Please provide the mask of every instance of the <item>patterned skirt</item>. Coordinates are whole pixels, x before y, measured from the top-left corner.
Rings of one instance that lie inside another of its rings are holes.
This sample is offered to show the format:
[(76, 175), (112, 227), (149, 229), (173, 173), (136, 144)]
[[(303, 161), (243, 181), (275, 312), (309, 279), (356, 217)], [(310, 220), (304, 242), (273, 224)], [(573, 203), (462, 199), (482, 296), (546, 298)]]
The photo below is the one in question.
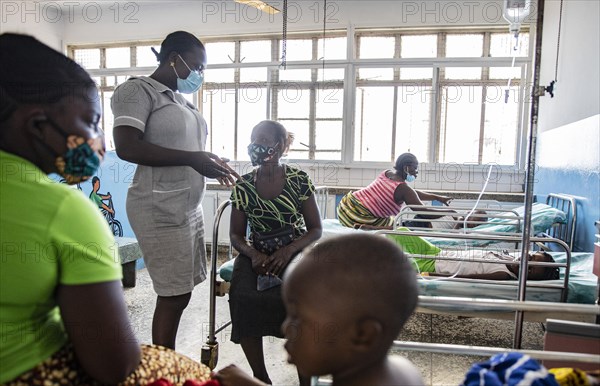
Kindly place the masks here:
[(393, 225), (393, 217), (377, 217), (368, 209), (350, 192), (342, 198), (337, 208), (338, 219), (341, 224), (347, 227), (354, 227), (355, 224), (378, 226), (389, 226)]
[[(141, 364), (118, 386), (146, 385), (162, 378), (169, 381), (176, 386), (181, 386), (187, 380), (205, 381), (210, 379), (210, 369), (204, 365), (197, 362), (170, 349), (161, 346), (147, 345), (142, 345)], [(33, 369), (4, 385), (11, 386), (41, 385), (45, 386), (64, 385), (101, 385), (87, 375), (75, 358), (75, 354), (72, 345), (67, 345)]]

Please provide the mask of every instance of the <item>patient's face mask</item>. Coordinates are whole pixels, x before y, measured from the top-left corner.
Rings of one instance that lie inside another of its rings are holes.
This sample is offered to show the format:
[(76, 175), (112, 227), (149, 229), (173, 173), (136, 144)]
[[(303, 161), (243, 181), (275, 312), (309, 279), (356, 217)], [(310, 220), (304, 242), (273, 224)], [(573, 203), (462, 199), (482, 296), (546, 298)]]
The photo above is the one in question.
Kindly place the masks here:
[(416, 180), (416, 176), (409, 173), (408, 167), (405, 171), (406, 175), (405, 181), (408, 182), (412, 182)]
[(251, 143), (248, 147), (248, 153), (250, 157), (253, 166), (261, 165), (277, 156), (277, 147), (279, 146), (279, 142), (274, 146), (267, 146), (255, 143)]
[(193, 93), (197, 91), (201, 88), (204, 79), (204, 75), (203, 71), (196, 71), (191, 69), (182, 57), (179, 54), (178, 56), (190, 72), (186, 79), (181, 79), (178, 74), (175, 68), (174, 64), (171, 65), (177, 77), (177, 90), (183, 93), (189, 94)]
[(87, 180), (96, 173), (103, 158), (103, 146), (101, 137), (91, 138), (88, 140), (80, 136), (69, 134), (62, 128), (50, 119), (46, 121), (62, 135), (65, 137), (66, 141), (67, 150), (64, 154), (60, 154), (43, 141), (40, 142), (52, 153), (56, 156), (55, 163), (59, 175), (63, 177), (68, 184), (75, 184)]

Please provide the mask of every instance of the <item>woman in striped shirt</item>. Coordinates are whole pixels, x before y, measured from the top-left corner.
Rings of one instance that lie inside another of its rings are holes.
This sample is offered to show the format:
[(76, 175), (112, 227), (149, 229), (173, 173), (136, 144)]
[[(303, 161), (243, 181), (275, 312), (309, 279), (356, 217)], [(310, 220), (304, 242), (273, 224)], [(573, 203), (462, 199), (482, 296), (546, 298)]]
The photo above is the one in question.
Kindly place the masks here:
[[(407, 183), (415, 180), (418, 173), (418, 160), (412, 153), (404, 153), (398, 157), (393, 170), (388, 169), (380, 173), (374, 181), (365, 188), (349, 193), (343, 197), (337, 208), (338, 218), (343, 226), (365, 229), (391, 229), (394, 217), (399, 213), (403, 205), (423, 205), (422, 201), (436, 200), (448, 205), (452, 198), (416, 190), (410, 187)], [(449, 209), (423, 208), (419, 210), (432, 211), (431, 215), (421, 215), (421, 218), (438, 218), (455, 211)]]

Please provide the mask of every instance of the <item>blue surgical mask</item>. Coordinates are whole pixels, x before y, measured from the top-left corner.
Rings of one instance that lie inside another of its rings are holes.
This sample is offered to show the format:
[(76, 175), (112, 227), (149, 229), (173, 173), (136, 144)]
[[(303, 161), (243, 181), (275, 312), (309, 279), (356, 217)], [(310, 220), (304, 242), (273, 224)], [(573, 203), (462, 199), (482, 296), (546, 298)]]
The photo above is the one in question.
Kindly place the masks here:
[(174, 64), (171, 65), (177, 77), (177, 90), (183, 93), (190, 94), (195, 92), (199, 90), (203, 84), (204, 76), (203, 72), (195, 71), (190, 68), (182, 57), (178, 55), (186, 67), (189, 69), (190, 73), (186, 79), (181, 79), (178, 74), (175, 68)]
[(416, 177), (415, 176), (408, 173), (408, 171), (406, 171), (406, 176), (405, 181), (408, 182), (412, 182), (416, 180)]
[(250, 157), (253, 166), (261, 165), (265, 162), (270, 160), (277, 155), (276, 148), (279, 144), (278, 142), (275, 146), (268, 146), (252, 143), (248, 147), (248, 153)]

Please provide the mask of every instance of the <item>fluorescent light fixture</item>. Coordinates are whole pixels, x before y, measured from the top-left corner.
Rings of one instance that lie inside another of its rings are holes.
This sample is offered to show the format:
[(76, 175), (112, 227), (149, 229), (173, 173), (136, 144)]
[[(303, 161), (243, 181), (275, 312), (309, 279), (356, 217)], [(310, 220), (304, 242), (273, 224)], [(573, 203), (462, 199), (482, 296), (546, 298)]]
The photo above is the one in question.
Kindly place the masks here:
[(271, 14), (279, 13), (281, 11), (280, 10), (271, 6), (265, 2), (260, 0), (234, 0), (235, 2), (243, 4), (254, 7), (264, 12)]

